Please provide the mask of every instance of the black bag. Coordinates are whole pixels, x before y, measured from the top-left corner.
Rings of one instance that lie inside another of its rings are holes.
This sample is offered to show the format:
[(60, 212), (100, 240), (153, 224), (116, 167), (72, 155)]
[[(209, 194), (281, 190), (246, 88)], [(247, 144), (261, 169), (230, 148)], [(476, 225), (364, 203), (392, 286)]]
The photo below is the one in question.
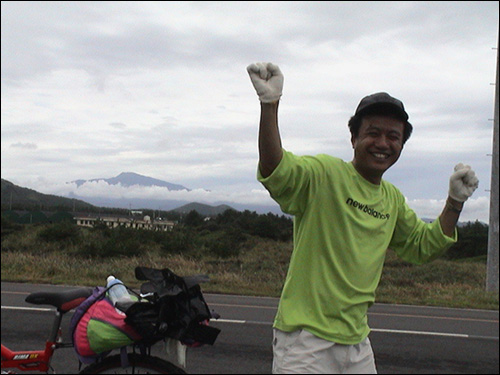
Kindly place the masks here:
[(167, 268), (161, 270), (144, 267), (136, 267), (135, 272), (137, 280), (149, 280), (141, 286), (141, 294), (152, 293), (147, 302), (137, 302), (129, 306), (125, 311), (127, 316), (125, 321), (133, 327), (146, 340), (154, 341), (166, 337), (174, 338), (187, 345), (196, 346), (203, 344), (213, 344), (221, 330), (208, 326), (208, 322), (213, 316), (206, 303), (200, 288), (199, 283), (210, 281), (207, 275), (202, 275), (183, 277), (178, 276)]

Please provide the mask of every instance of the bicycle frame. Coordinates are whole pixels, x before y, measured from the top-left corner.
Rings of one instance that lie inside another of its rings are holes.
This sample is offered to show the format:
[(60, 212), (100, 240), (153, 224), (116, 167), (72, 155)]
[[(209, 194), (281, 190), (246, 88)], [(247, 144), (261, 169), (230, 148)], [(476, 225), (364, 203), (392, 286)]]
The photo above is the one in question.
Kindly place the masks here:
[(62, 313), (56, 310), (56, 314), (54, 321), (51, 334), (49, 338), (46, 342), (44, 350), (26, 351), (12, 351), (1, 343), (1, 368), (16, 368), (25, 371), (30, 371), (34, 370), (42, 372), (47, 372), (50, 367), (50, 362), (54, 352), (58, 347), (69, 345), (58, 342), (60, 339), (60, 329), (62, 318)]
[(62, 319), (64, 314), (80, 304), (91, 292), (80, 289), (72, 291), (60, 293), (52, 293), (48, 292), (34, 293), (25, 298), (27, 302), (37, 304), (48, 304), (56, 307), (55, 315), (50, 335), (45, 344), (45, 350), (23, 351), (13, 351), (1, 343), (1, 369), (16, 368), (22, 371), (34, 371), (47, 372), (51, 369), (50, 363), (55, 350), (59, 348), (68, 347), (73, 347), (72, 343), (62, 343), (61, 327)]
[(49, 371), (50, 365), (50, 361), (55, 349), (55, 343), (48, 341), (46, 343), (45, 350), (35, 351), (12, 351), (2, 344), (1, 347), (1, 368), (16, 368), (23, 371), (36, 371), (45, 372)]

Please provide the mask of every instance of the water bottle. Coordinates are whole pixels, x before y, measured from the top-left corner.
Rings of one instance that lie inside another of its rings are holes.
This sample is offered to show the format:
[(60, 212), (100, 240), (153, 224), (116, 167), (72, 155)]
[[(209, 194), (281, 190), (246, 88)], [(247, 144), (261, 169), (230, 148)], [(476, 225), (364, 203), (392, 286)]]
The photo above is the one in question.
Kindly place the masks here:
[(107, 288), (110, 288), (107, 293), (114, 306), (118, 302), (123, 302), (132, 301), (127, 289), (119, 279), (117, 279), (111, 274), (107, 279)]

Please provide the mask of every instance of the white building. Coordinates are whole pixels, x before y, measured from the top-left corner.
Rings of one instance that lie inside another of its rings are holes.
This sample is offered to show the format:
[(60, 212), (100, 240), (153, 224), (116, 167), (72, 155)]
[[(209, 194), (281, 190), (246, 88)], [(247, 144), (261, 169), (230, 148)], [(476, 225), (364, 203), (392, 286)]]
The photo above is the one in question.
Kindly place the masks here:
[(162, 220), (153, 220), (147, 215), (142, 218), (144, 219), (138, 219), (129, 217), (111, 216), (106, 216), (102, 215), (94, 216), (86, 215), (88, 216), (75, 216), (74, 219), (77, 225), (87, 227), (93, 227), (99, 223), (103, 223), (110, 228), (114, 228), (122, 226), (127, 228), (142, 229), (160, 231), (171, 231), (175, 225), (175, 222)]

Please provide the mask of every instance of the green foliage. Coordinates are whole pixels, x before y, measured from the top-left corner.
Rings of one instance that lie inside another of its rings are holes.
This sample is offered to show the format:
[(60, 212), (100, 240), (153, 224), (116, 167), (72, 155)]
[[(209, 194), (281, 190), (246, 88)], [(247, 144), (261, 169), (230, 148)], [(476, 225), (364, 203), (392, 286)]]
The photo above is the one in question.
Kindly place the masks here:
[(74, 244), (78, 243), (80, 238), (80, 231), (78, 227), (70, 222), (65, 221), (51, 225), (47, 225), (38, 233), (38, 237), (42, 240), (48, 242), (68, 242)]
[(58, 211), (49, 216), (49, 221), (53, 223), (66, 222), (74, 223), (74, 216), (72, 213), (63, 211)]
[(485, 292), (486, 278), (486, 260), (478, 261), (477, 257), (472, 261), (437, 259), (427, 264), (417, 266), (400, 260), (393, 251), (388, 250), (380, 282), (378, 287), (376, 301), (386, 303), (415, 304), (454, 307), (464, 307), (498, 309), (498, 293)]
[(47, 217), (43, 212), (39, 211), (32, 211), (26, 213), (19, 218), (19, 223), (24, 224), (33, 224), (46, 223), (49, 221)]
[(489, 229), (487, 225), (477, 221), (474, 222), (469, 222), (465, 225), (458, 228), (458, 240), (448, 251), (445, 255), (446, 258), (451, 259), (457, 259), (475, 257), (483, 255), (487, 255), (488, 239), (488, 233)]
[(292, 219), (284, 215), (280, 216), (271, 213), (260, 215), (255, 212), (251, 212), (247, 210), (243, 212), (239, 212), (232, 210), (226, 210), (225, 212), (219, 215), (215, 219), (216, 223), (224, 227), (229, 227), (238, 229), (244, 233), (264, 238), (283, 241), (288, 241), (292, 240), (293, 230), (293, 223)]
[[(210, 256), (224, 258), (239, 256), (248, 238), (255, 237), (277, 241), (291, 242), (293, 234), (293, 222), (290, 217), (271, 214), (260, 215), (255, 212), (227, 210), (215, 217), (206, 218), (195, 211), (189, 212), (173, 230), (167, 232), (143, 230), (121, 227), (111, 229), (104, 223), (97, 223), (94, 228), (86, 228), (78, 227), (69, 221), (40, 224), (35, 237), (38, 242), (35, 246), (41, 250), (62, 249), (66, 246), (73, 246), (70, 251), (76, 255), (83, 257), (94, 256), (104, 258), (119, 256), (138, 256), (151, 249), (157, 249), (164, 254), (181, 254), (194, 257)], [(459, 259), (485, 256), (487, 252), (488, 226), (476, 220), (458, 228), (458, 242), (445, 254), (444, 259)], [(11, 222), (11, 217), (6, 213), (2, 218), (2, 239), (10, 234), (21, 231), (23, 227)], [(9, 246), (15, 246), (15, 241), (10, 241)], [(18, 239), (19, 243), (25, 243)]]
[[(289, 241), (292, 237), (292, 220), (284, 216), (280, 217), (272, 214), (262, 215), (250, 211), (240, 212), (232, 210), (227, 210), (213, 218), (205, 218), (194, 210), (185, 215), (181, 222), (170, 231), (165, 232), (161, 231), (140, 230), (124, 227), (110, 228), (103, 222), (97, 222), (93, 228), (79, 227), (69, 221), (63, 221), (56, 223), (39, 224), (38, 229), (34, 231), (37, 251), (41, 252), (66, 249), (77, 257), (88, 257), (109, 258), (117, 256), (123, 256), (127, 257), (138, 256), (153, 249), (167, 255), (181, 254), (194, 257), (212, 256), (218, 258), (225, 258), (238, 256), (248, 236), (253, 236), (282, 241)], [(24, 228), (30, 229), (31, 225), (20, 226), (7, 221), (7, 214), (2, 220), (2, 226), (7, 233)], [(18, 240), (12, 240), (7, 242), (10, 248), (16, 248), (16, 242), (23, 242)]]
[(197, 211), (193, 210), (186, 215), (186, 216), (183, 221), (184, 224), (190, 227), (195, 227), (199, 226), (203, 224), (204, 220), (203, 216), (198, 213)]
[(158, 240), (157, 232), (123, 227), (119, 227), (111, 229), (104, 225), (99, 225), (90, 230), (92, 234), (87, 240), (82, 247), (78, 249), (78, 254), (84, 256), (92, 256), (104, 258), (119, 256), (131, 257), (132, 256), (139, 256), (151, 249), (155, 248), (155, 244)]
[(187, 253), (193, 256), (209, 255), (222, 258), (226, 258), (239, 255), (247, 236), (253, 236), (280, 241), (292, 241), (293, 221), (284, 215), (280, 217), (270, 213), (263, 215), (248, 211), (240, 212), (229, 209), (214, 217), (204, 217), (196, 211), (192, 211), (182, 218), (181, 223), (183, 227), (176, 227), (171, 237), (165, 239), (164, 250), (170, 253)]
[(167, 254), (189, 254), (193, 250), (194, 238), (193, 240), (194, 234), (189, 228), (178, 227), (174, 227), (172, 231), (168, 232), (164, 232), (164, 236), (162, 236), (161, 243), (161, 250)]
[[(190, 226), (183, 222), (169, 232), (143, 230), (121, 227), (112, 229), (103, 224), (90, 228), (81, 227), (68, 223), (25, 225), (16, 225), (2, 218), (2, 230), (14, 229), (2, 236), (2, 280), (9, 281), (58, 283), (93, 286), (103, 282), (111, 272), (127, 283), (137, 283), (132, 271), (138, 265), (162, 268), (167, 267), (180, 275), (209, 274), (212, 281), (203, 286), (208, 291), (223, 293), (255, 294), (279, 297), (285, 278), (292, 250), (291, 234), (292, 222), (290, 218), (273, 215), (259, 215), (255, 213), (230, 211), (202, 223), (198, 219), (191, 222), (197, 226)], [(485, 293), (486, 264), (484, 255), (450, 261), (442, 258), (421, 266), (412, 265), (399, 259), (394, 252), (388, 251), (381, 280), (377, 292), (377, 302), (434, 305), (441, 306), (498, 309), (498, 293)], [(470, 223), (463, 228), (459, 228), (461, 242), (486, 229), (482, 226)], [(280, 237), (265, 231), (266, 225), (279, 232), (287, 241), (271, 239), (265, 236)]]
[(15, 220), (11, 220), (9, 215), (4, 215), (2, 212), (1, 221), (1, 235), (2, 239), (5, 236), (18, 231), (22, 230), (23, 226), (19, 224), (17, 224)]
[(214, 235), (209, 236), (205, 243), (208, 252), (207, 255), (211, 255), (222, 258), (237, 257), (240, 253), (241, 246), (246, 240), (245, 235), (240, 231), (232, 227), (228, 227), (218, 232)]

